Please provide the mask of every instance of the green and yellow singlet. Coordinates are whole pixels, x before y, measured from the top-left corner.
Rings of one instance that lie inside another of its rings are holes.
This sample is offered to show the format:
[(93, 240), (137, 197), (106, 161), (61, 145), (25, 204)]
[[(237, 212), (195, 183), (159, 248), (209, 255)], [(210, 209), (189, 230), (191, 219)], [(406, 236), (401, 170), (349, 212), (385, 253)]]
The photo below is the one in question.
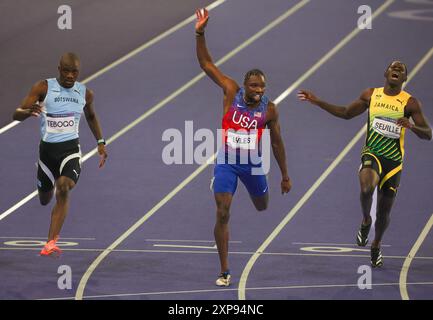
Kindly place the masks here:
[(375, 88), (370, 99), (368, 125), (365, 145), (362, 151), (362, 155), (367, 154), (378, 156), (401, 163), (403, 162), (404, 154), (404, 142), (405, 128), (401, 127), (397, 125), (397, 119), (404, 117), (404, 109), (411, 95), (405, 91), (401, 91), (397, 96), (389, 96), (384, 93), (384, 87), (381, 88)]

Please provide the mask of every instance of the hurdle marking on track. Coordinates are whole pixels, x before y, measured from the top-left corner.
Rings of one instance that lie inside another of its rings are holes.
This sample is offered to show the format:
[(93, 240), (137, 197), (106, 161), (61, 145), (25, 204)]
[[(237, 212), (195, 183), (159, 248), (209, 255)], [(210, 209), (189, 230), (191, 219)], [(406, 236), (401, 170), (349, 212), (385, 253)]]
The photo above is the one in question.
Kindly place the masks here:
[[(209, 164), (213, 163), (216, 157), (216, 153), (203, 164), (174, 189), (123, 234), (112, 244), (97, 257), (89, 267), (81, 279), (76, 294), (76, 299), (81, 300), (83, 296), (84, 289), (90, 276), (103, 259), (132, 233), (157, 211), (163, 206), (199, 174), (206, 169)], [(235, 49), (233, 50), (217, 62), (216, 65), (220, 65), (229, 59), (281, 23), (287, 18), (296, 12), (308, 3), (311, 0), (302, 0), (270, 23)], [(136, 120), (129, 126), (125, 128), (107, 140), (107, 144), (122, 135), (140, 122), (146, 117), (154, 112), (183, 92), (205, 76), (204, 71), (180, 88)], [(97, 149), (95, 148), (93, 152), (96, 153)]]
[[(80, 82), (85, 84), (91, 81), (112, 69), (141, 52), (147, 48), (162, 40), (173, 33), (185, 26), (194, 21), (196, 17), (195, 14), (189, 17), (176, 25), (169, 29), (147, 42), (105, 67), (101, 69), (92, 75)], [(0, 134), (5, 132), (14, 127), (20, 123), (20, 121), (14, 121), (0, 129)], [(226, 1), (227, 0), (217, 0), (206, 7), (208, 11), (212, 10)]]
[[(329, 175), (364, 134), (367, 126), (366, 124), (356, 135), (325, 171), (316, 181), (274, 230), (258, 249), (254, 255), (249, 260), (243, 271), (239, 282), (238, 293), (239, 300), (246, 300), (245, 294), (246, 284), (250, 272), (254, 264), (261, 255), (275, 238), (290, 221), (299, 210), (309, 199), (315, 191)], [(356, 28), (351, 32), (313, 66), (291, 86), (278, 97), (275, 101), (277, 103), (287, 97), (291, 92), (299, 87), (301, 83), (308, 78), (357, 35), (361, 32), (361, 29)], [(396, 0), (387, 0), (383, 5), (376, 10), (371, 19), (373, 20), (392, 4)]]

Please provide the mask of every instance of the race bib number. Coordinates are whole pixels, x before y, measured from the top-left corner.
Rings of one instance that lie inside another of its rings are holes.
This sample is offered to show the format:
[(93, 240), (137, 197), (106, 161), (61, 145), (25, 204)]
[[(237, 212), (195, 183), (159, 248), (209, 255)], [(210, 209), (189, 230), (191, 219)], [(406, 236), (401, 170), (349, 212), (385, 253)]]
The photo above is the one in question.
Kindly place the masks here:
[(373, 121), (373, 130), (382, 135), (388, 138), (397, 139), (401, 138), (400, 137), (401, 131), (401, 127), (396, 124), (396, 119), (387, 118), (375, 117)]
[(47, 132), (50, 133), (74, 133), (76, 128), (74, 114), (58, 114), (60, 115), (52, 114), (47, 114), (46, 119), (46, 124)]
[(252, 133), (244, 132), (240, 133), (238, 132), (228, 131), (227, 138), (227, 144), (231, 147), (235, 149), (238, 149), (251, 150), (256, 148), (257, 137), (257, 133)]

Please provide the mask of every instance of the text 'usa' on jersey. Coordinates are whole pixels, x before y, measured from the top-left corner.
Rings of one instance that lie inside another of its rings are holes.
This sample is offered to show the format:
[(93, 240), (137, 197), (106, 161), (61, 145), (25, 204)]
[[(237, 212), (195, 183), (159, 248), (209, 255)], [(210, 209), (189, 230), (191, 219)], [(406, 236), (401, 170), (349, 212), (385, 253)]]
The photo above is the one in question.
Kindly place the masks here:
[(78, 138), (79, 128), (79, 123), (86, 101), (86, 86), (76, 81), (72, 88), (65, 88), (60, 85), (56, 78), (47, 79), (48, 88), (46, 96), (42, 104), (43, 108), (40, 125), (41, 138), (43, 141), (52, 143), (68, 141)]
[(266, 125), (266, 113), (269, 101), (269, 100), (266, 96), (262, 96), (260, 103), (256, 108), (249, 108), (244, 100), (244, 88), (241, 88), (237, 93), (231, 106), (223, 117), (222, 126), (224, 137), (223, 137), (225, 152), (229, 152), (235, 150), (251, 150), (259, 148), (261, 138)]

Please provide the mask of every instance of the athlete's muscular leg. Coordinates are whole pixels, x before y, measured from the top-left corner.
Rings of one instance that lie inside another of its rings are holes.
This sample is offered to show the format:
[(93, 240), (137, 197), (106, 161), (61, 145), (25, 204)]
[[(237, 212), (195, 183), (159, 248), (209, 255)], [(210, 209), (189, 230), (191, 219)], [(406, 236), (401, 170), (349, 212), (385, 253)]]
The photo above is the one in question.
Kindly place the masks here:
[(361, 190), (360, 197), (361, 204), (363, 216), (363, 225), (367, 225), (371, 223), (371, 219), (370, 212), (372, 204), (372, 197), (375, 189), (379, 182), (379, 177), (376, 171), (370, 168), (363, 168), (359, 173), (359, 178)]
[(60, 176), (56, 181), (56, 203), (52, 211), (51, 218), (51, 222), (48, 237), (49, 241), (54, 239), (59, 234), (64, 222), (68, 210), (69, 204), (69, 191), (72, 190), (75, 185), (74, 180), (64, 176)]
[(375, 248), (380, 248), (381, 241), (384, 233), (388, 226), (390, 222), (390, 214), (395, 198), (395, 194), (391, 189), (386, 191), (379, 191), (378, 193), (377, 210), (376, 214), (375, 231), (375, 237), (373, 242), (371, 246)]
[(40, 190), (38, 190), (39, 200), (40, 200), (40, 204), (44, 206), (48, 205), (52, 198), (54, 193), (54, 188), (51, 189), (51, 190), (44, 192)]
[(263, 211), (267, 209), (269, 201), (269, 194), (267, 191), (267, 193), (261, 196), (251, 196), (251, 199), (255, 207), (258, 211)]
[(41, 205), (45, 206), (49, 204), (53, 196), (54, 192), (54, 186), (51, 181), (47, 175), (43, 170), (40, 163), (38, 163), (37, 177), (38, 185), (38, 192), (39, 200)]
[(230, 193), (215, 193), (215, 199), (217, 207), (216, 217), (216, 221), (214, 229), (214, 235), (219, 255), (221, 267), (221, 272), (229, 271), (228, 260), (228, 254), (229, 232), (229, 226), (228, 224), (230, 216), (230, 208), (232, 200), (233, 195)]

